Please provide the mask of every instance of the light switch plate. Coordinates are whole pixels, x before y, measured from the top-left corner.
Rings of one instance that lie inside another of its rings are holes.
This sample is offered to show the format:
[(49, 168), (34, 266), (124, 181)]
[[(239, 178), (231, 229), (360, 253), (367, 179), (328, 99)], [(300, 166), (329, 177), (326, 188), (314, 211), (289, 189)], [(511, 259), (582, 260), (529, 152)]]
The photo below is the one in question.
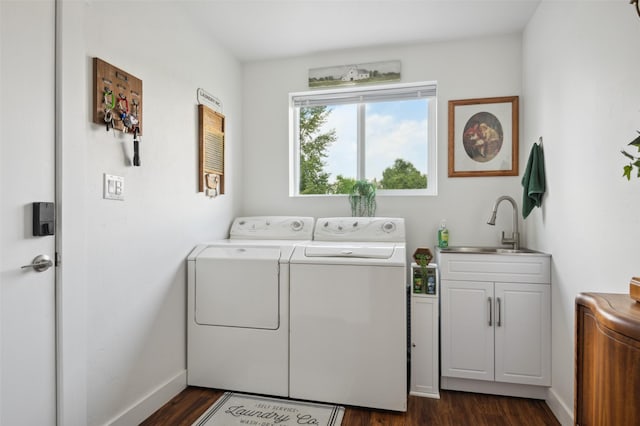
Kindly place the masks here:
[(103, 198), (106, 199), (119, 200), (124, 201), (124, 177), (107, 174), (104, 174), (104, 179)]

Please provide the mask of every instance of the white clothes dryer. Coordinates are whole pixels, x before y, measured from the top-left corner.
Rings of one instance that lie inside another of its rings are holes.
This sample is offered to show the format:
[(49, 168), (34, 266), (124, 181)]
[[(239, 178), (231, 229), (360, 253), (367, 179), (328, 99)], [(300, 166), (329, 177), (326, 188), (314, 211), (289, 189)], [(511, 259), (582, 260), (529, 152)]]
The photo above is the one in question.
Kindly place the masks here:
[(230, 239), (197, 245), (188, 257), (187, 358), (187, 383), (190, 385), (271, 395), (288, 396), (289, 346), (289, 261), (296, 245), (311, 240), (313, 229), (313, 217), (262, 216), (235, 218), (230, 230)]
[(404, 218), (379, 218), (345, 217), (317, 219), (314, 232), (314, 241), (296, 247), (291, 260), (290, 305), (290, 397), (295, 398), (399, 411), (407, 411), (407, 317), (406, 272), (407, 268)]

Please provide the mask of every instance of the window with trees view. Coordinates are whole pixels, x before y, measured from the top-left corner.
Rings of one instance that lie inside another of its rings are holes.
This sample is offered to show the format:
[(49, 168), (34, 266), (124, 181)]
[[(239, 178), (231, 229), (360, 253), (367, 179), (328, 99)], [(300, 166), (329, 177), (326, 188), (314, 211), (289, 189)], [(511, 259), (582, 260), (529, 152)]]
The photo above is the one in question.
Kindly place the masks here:
[(378, 194), (418, 195), (436, 195), (436, 83), (421, 83), (358, 88), (326, 90), (291, 94), (292, 162), (290, 195), (349, 194), (356, 181), (365, 180), (376, 185)]

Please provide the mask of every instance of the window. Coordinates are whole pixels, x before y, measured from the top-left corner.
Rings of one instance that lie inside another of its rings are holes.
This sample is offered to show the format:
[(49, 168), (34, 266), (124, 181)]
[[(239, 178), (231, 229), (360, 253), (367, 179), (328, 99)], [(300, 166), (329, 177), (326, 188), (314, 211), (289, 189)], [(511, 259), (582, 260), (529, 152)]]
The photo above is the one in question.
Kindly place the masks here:
[(357, 180), (366, 180), (375, 184), (379, 195), (435, 195), (437, 188), (436, 155), (436, 83), (418, 83), (327, 90), (290, 94), (291, 161), (290, 180), (290, 196), (311, 195), (348, 194)]

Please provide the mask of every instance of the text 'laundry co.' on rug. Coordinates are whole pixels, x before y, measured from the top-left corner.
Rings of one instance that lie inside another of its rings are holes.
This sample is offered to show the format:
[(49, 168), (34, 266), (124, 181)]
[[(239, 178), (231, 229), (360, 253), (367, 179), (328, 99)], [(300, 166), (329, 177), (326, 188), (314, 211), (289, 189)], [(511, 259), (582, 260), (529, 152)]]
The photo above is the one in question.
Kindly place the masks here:
[(192, 426), (242, 426), (249, 425), (262, 426), (283, 426), (306, 425), (337, 426), (341, 425), (345, 407), (305, 402), (227, 392), (218, 399)]

